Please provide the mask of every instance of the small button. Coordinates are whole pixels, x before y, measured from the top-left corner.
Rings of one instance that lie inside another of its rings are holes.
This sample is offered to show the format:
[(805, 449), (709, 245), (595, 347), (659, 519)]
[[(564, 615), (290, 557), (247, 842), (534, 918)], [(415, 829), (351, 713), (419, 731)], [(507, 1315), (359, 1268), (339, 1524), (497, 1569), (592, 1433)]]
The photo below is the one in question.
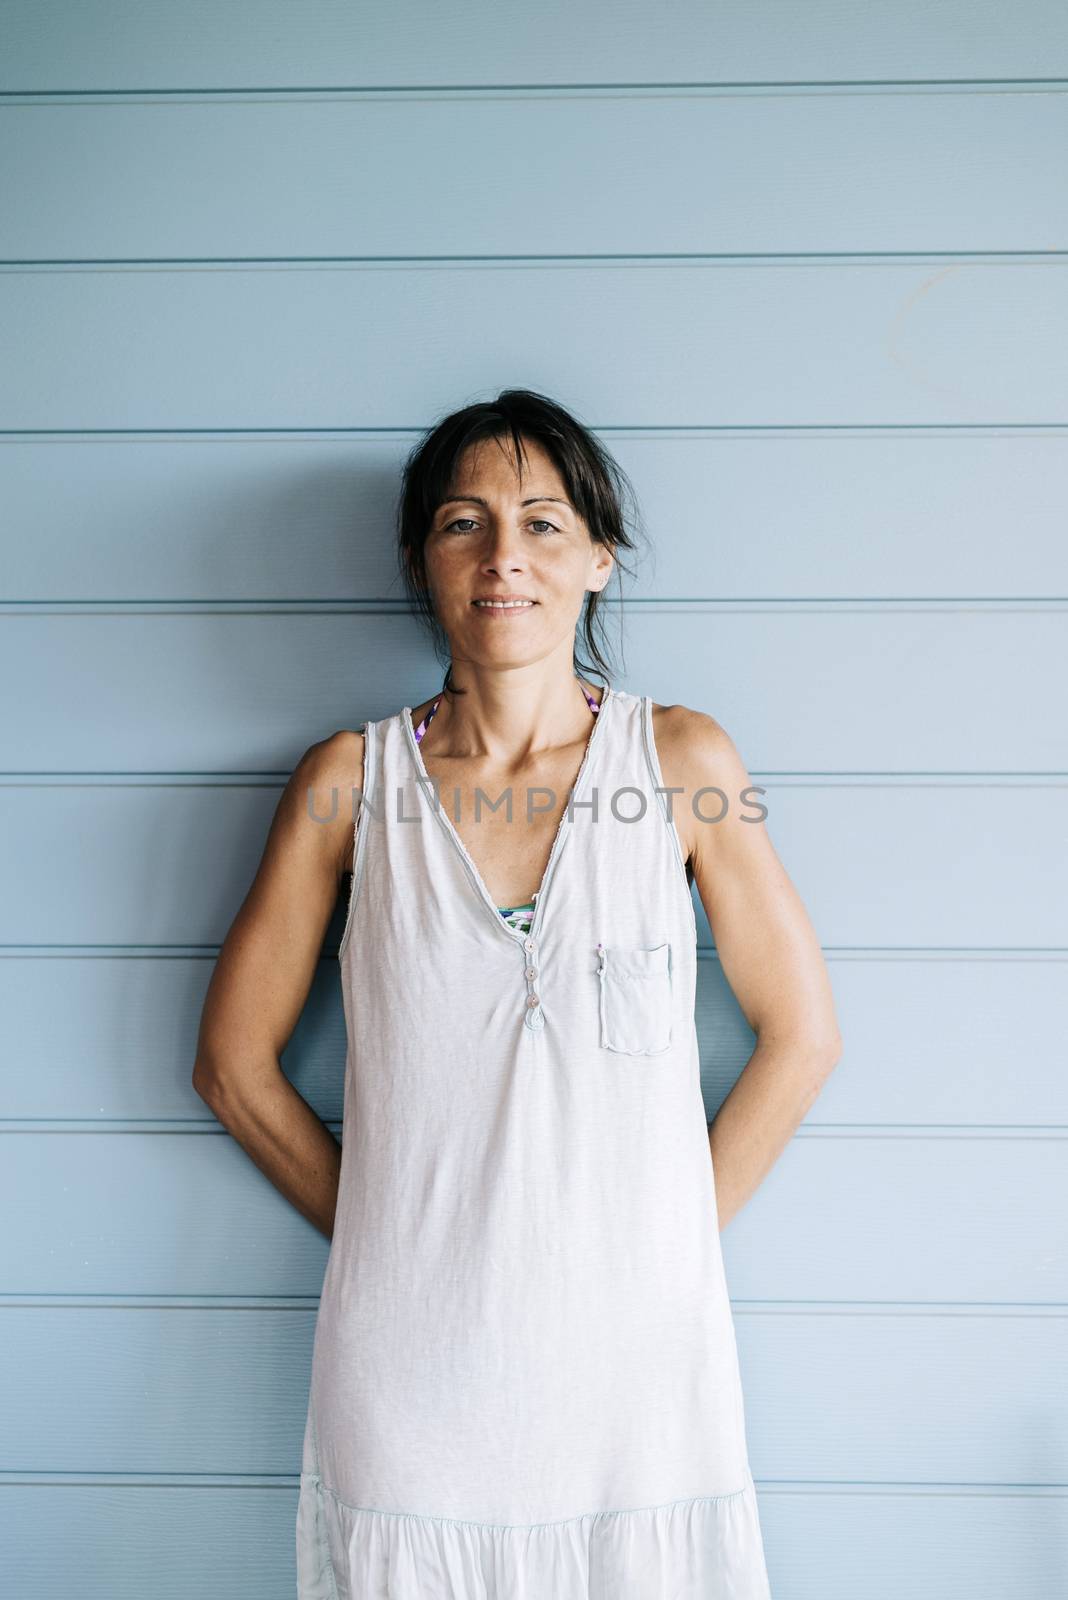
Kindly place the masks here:
[(529, 951), (533, 951), (535, 947), (535, 942), (531, 939), (524, 940), (524, 947)]
[(534, 979), (537, 975), (537, 970), (535, 966), (530, 966), (525, 971), (525, 976), (530, 979)]
[(539, 1003), (539, 997), (535, 994), (533, 994), (528, 997), (527, 1004), (528, 1008), (536, 1007)]

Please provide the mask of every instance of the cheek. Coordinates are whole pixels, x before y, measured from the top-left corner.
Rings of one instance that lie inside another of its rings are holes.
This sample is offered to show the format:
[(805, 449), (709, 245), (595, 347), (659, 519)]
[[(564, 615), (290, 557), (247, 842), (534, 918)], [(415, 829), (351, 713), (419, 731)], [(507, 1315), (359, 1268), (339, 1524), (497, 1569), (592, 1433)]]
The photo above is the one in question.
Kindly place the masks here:
[(445, 545), (427, 550), (424, 560), (428, 584), (435, 596), (443, 601), (448, 601), (455, 590), (470, 581), (470, 573), (474, 565), (469, 554), (465, 555), (458, 545)]

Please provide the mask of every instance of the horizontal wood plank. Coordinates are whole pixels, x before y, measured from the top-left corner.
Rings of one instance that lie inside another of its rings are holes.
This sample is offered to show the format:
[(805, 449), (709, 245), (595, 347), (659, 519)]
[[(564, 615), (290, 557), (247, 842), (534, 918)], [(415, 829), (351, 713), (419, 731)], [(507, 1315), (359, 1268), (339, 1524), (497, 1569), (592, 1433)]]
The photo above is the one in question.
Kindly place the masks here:
[(634, 0), (571, 7), (565, 0), (548, 0), (535, 11), (475, 0), (445, 9), (411, 0), (384, 9), (346, 4), (343, 0), (306, 0), (297, 11), (282, 0), (185, 0), (180, 10), (156, 0), (99, 0), (87, 11), (64, 0), (7, 0), (0, 86), (9, 91), (218, 89), (355, 84), (369, 87), (620, 83), (818, 81), (1049, 76), (1068, 74), (1068, 22), (1059, 7), (1028, 8), (1021, 21), (995, 0), (945, 0), (934, 10), (922, 0), (873, 0), (861, 8), (822, 3), (795, 8), (773, 0), (756, 0), (742, 9), (711, 7), (698, 0), (665, 0), (651, 29), (648, 8)]
[[(746, 95), (696, 89), (619, 94), (352, 96), (292, 99), (41, 102), (0, 105), (0, 151), (6, 151), (3, 255), (17, 260), (620, 255), (705, 253), (1053, 250), (1068, 248), (1068, 213), (1062, 204), (1062, 150), (1068, 146), (1068, 92), (974, 88), (971, 92)], [(524, 150), (523, 184), (512, 183), (517, 149)]]
[[(790, 782), (761, 778), (769, 835), (808, 909), (818, 937), (826, 947), (1036, 951), (1068, 949), (1068, 808), (1065, 787), (1057, 782), (1016, 785), (1010, 782)], [(281, 785), (160, 781), (111, 784), (104, 780), (0, 786), (0, 873), (13, 887), (0, 904), (0, 943), (19, 946), (52, 945), (216, 946), (221, 943), (256, 873)], [(712, 945), (710, 925), (694, 888), (700, 945)], [(33, 875), (17, 869), (27, 859), (34, 862)]]
[[(754, 1476), (768, 1484), (937, 1484), (1057, 1486), (1068, 1479), (1068, 1397), (1050, 1392), (1049, 1375), (1068, 1354), (1068, 1319), (1064, 1315), (845, 1310), (812, 1309), (734, 1310), (746, 1403), (746, 1427)], [(4, 1468), (44, 1474), (284, 1475), (298, 1473), (317, 1310), (276, 1308), (0, 1306), (0, 1337), (7, 1355)], [(41, 1350), (49, 1351), (52, 1379), (46, 1391), (9, 1376), (32, 1369)]]
[[(986, 609), (966, 606), (704, 607), (683, 604), (626, 609), (606, 617), (610, 656), (627, 664), (616, 686), (712, 714), (734, 736), (748, 767), (769, 780), (783, 774), (1068, 774), (1068, 721), (1061, 712), (1068, 673), (1068, 603)], [(315, 740), (432, 697), (445, 675), (411, 616), (387, 613), (108, 612), (77, 614), (14, 612), (0, 618), (0, 679), (22, 685), (6, 713), (3, 767), (7, 773), (288, 774)]]
[[(1063, 1572), (1061, 1552), (1068, 1537), (1068, 1496), (1054, 1491), (1007, 1491), (905, 1486), (898, 1491), (863, 1485), (853, 1488), (768, 1485), (758, 1480), (759, 1514), (773, 1593), (794, 1600), (898, 1600), (906, 1592), (930, 1600), (976, 1600), (976, 1596), (1055, 1595)], [(295, 1586), (294, 1543), (297, 1491), (292, 1485), (193, 1485), (114, 1484), (104, 1481), (76, 1484), (0, 1485), (0, 1517), (5, 1527), (5, 1564), (35, 1595), (76, 1594), (84, 1600), (188, 1600), (189, 1594), (253, 1594), (257, 1600), (291, 1600)]]
[(796, 261), (768, 263), (404, 264), (190, 268), (7, 269), (0, 298), (0, 338), (8, 381), (0, 398), (0, 430), (409, 427), (516, 383), (552, 394), (595, 427), (982, 425), (1065, 424), (1068, 413), (1068, 260)]
[[(607, 597), (802, 601), (815, 599), (1068, 597), (1068, 549), (1061, 508), (1068, 500), (1068, 432), (902, 431), (671, 433), (609, 428), (602, 438), (633, 482), (649, 543), (637, 556), (623, 556), (638, 573), (613, 581)], [(397, 603), (396, 556), (389, 530), (401, 468), (413, 434), (350, 436), (8, 437), (0, 441), (0, 491), (8, 533), (4, 573), (4, 601), (316, 600)]]
[[(829, 953), (827, 960), (845, 1045), (842, 1058), (805, 1120), (804, 1129), (850, 1126), (1019, 1127), (1068, 1126), (1068, 1079), (1059, 1050), (1052, 1048), (1063, 1023), (1068, 957), (850, 953)], [(0, 961), (0, 1013), (5, 1017), (7, 1046), (0, 1060), (0, 1104), (4, 1121), (193, 1122), (214, 1126), (215, 1116), (191, 1085), (199, 1016), (215, 957), (131, 955), (12, 955)], [(288, 1078), (325, 1122), (341, 1124), (346, 1042), (337, 961), (325, 955), (282, 1063)], [(713, 952), (699, 960), (696, 1014), (706, 1112), (710, 1121), (746, 1063), (755, 1041)]]
[[(1063, 1218), (1068, 1214), (1068, 1144), (1059, 1137), (834, 1134), (794, 1139), (754, 1196), (723, 1232), (731, 1294), (741, 1300), (1068, 1303), (1068, 1259)], [(9, 1293), (318, 1295), (328, 1252), (327, 1240), (297, 1212), (225, 1131), (200, 1133), (0, 1133), (0, 1200), (9, 1214), (31, 1218), (31, 1223), (0, 1238), (0, 1278)]]

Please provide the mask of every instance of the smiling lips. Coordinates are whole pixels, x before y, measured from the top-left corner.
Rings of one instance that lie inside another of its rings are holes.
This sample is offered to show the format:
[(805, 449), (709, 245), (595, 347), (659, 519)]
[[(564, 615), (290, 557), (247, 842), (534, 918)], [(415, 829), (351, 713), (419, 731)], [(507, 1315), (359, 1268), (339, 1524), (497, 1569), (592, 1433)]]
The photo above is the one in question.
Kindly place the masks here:
[(480, 599), (472, 602), (475, 608), (483, 612), (491, 614), (513, 613), (533, 608), (535, 602), (525, 598), (513, 597), (498, 599), (494, 598)]

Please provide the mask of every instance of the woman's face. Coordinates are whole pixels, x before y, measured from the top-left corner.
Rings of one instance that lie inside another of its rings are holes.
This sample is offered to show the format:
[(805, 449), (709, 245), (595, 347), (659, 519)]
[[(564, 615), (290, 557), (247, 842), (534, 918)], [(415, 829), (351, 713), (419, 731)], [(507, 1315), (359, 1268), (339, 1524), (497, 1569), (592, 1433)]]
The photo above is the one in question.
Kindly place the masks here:
[[(522, 483), (517, 474), (510, 440), (486, 439), (468, 448), (460, 459), (448, 499), (437, 508), (424, 549), (425, 569), (434, 609), (449, 638), (453, 658), (491, 665), (518, 665), (543, 658), (567, 640), (569, 654), (587, 591), (605, 587), (614, 561), (607, 548), (591, 540), (587, 526), (570, 503), (565, 486), (551, 458), (535, 440), (524, 440), (526, 459)], [(502, 610), (475, 604), (491, 597), (519, 597), (530, 603)]]

